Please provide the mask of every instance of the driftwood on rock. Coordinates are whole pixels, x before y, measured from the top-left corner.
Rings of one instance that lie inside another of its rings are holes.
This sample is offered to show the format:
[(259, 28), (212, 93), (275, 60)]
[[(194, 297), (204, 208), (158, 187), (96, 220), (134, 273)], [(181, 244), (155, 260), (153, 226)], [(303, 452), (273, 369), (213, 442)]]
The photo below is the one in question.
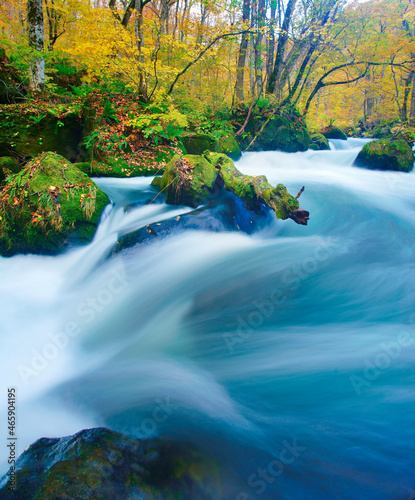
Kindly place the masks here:
[(205, 200), (217, 189), (224, 188), (230, 191), (244, 201), (247, 208), (253, 211), (260, 211), (262, 204), (273, 209), (278, 219), (285, 219), (290, 218), (299, 224), (306, 226), (310, 213), (300, 208), (297, 199), (290, 195), (284, 185), (279, 184), (275, 187), (269, 184), (266, 176), (250, 176), (242, 174), (235, 166), (232, 160), (224, 154), (210, 152), (202, 156), (188, 155), (183, 157), (175, 156), (166, 168), (163, 177), (154, 179), (153, 184), (165, 193), (167, 203), (196, 207)]

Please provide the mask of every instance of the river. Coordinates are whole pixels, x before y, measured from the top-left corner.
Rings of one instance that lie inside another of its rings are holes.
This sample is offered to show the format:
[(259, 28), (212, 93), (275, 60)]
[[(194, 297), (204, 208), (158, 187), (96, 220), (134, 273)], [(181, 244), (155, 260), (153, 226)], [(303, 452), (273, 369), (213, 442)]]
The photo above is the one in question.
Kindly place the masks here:
[[(87, 427), (105, 426), (135, 437), (168, 436), (193, 443), (217, 457), (224, 475), (224, 498), (239, 500), (411, 499), (415, 492), (415, 173), (379, 172), (351, 166), (364, 140), (332, 141), (330, 151), (289, 154), (278, 152), (246, 153), (236, 166), (245, 174), (267, 176), (271, 184), (283, 183), (293, 195), (304, 185), (300, 206), (311, 212), (308, 226), (297, 226), (292, 220), (278, 221), (270, 214), (259, 216), (251, 235), (241, 231), (184, 231), (110, 255), (119, 236), (150, 224), (191, 211), (187, 207), (167, 206), (160, 197), (150, 204), (156, 193), (150, 178), (98, 179), (97, 183), (113, 199), (114, 207), (108, 207), (92, 244), (53, 257), (26, 255), (0, 259), (1, 347), (2, 356), (0, 414), (5, 438), (7, 387), (16, 386), (18, 453), (41, 436), (55, 437), (69, 435)], [(1, 472), (8, 470), (2, 450)]]

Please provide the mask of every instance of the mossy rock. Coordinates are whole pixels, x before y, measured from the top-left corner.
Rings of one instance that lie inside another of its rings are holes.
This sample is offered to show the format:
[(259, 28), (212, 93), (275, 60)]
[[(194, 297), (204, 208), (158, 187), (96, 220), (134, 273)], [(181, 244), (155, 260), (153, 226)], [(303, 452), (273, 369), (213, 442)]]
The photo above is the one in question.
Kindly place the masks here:
[(162, 177), (157, 177), (153, 180), (152, 184), (165, 192), (167, 203), (178, 205), (187, 205), (195, 208), (203, 201), (205, 200), (213, 188), (217, 177), (217, 172), (214, 166), (203, 157), (196, 155), (187, 155), (185, 156), (175, 155), (167, 166)]
[(100, 500), (136, 498), (159, 500), (195, 499), (214, 500), (225, 500), (226, 496), (221, 491), (221, 472), (215, 460), (192, 447), (169, 441), (132, 439), (121, 434), (104, 428), (86, 429), (72, 436), (61, 438), (42, 438), (30, 446), (18, 459), (16, 465), (16, 487), (12, 494), (8, 491), (7, 476), (4, 476), (0, 484), (0, 499), (31, 500), (81, 499), (90, 500)]
[(8, 156), (12, 153), (28, 158), (33, 158), (46, 151), (53, 151), (73, 162), (81, 158), (79, 146), (82, 139), (82, 124), (76, 113), (69, 113), (63, 118), (47, 112), (36, 113), (32, 111), (21, 112), (14, 106), (4, 106), (0, 111), (0, 156)]
[(367, 143), (359, 153), (354, 163), (357, 166), (370, 169), (399, 171), (404, 172), (409, 172), (413, 169), (414, 163), (414, 154), (411, 148), (403, 139), (399, 139), (391, 141), (386, 139), (379, 139)]
[(85, 243), (92, 240), (102, 212), (109, 201), (108, 196), (94, 184), (89, 177), (64, 158), (54, 153), (47, 152), (28, 163), (22, 171), (9, 178), (0, 195), (0, 255), (9, 256), (19, 253), (37, 253), (56, 254), (67, 242)]
[[(306, 125), (301, 116), (282, 112), (279, 114), (275, 114), (270, 117), (262, 116), (252, 116), (249, 121), (246, 127), (246, 132), (239, 141), (243, 150), (256, 151), (268, 151), (277, 150), (285, 152), (294, 152), (305, 151), (309, 148), (310, 140), (310, 136)], [(256, 137), (255, 141), (251, 144), (252, 140)]]
[(321, 134), (328, 139), (334, 139), (347, 140), (347, 136), (346, 133), (339, 127), (329, 126), (327, 127), (321, 131)]
[(206, 152), (204, 156), (188, 155), (184, 157), (177, 156), (171, 161), (162, 177), (156, 177), (151, 183), (166, 194), (166, 203), (195, 207), (207, 200), (212, 193), (223, 187), (238, 196), (245, 204), (248, 210), (259, 212), (264, 205), (273, 209), (279, 219), (291, 218), (300, 224), (307, 224), (309, 212), (303, 211), (299, 214), (299, 205), (297, 200), (288, 193), (285, 187), (281, 184), (275, 187), (269, 184), (265, 176), (251, 176), (243, 175), (235, 166), (232, 159), (222, 153)]
[(219, 151), (225, 154), (233, 160), (236, 161), (240, 159), (242, 155), (239, 145), (235, 137), (232, 136), (222, 137), (218, 140), (219, 144)]
[(203, 134), (189, 133), (181, 136), (181, 140), (186, 150), (187, 154), (192, 155), (199, 155), (203, 154), (206, 150), (211, 151), (221, 151), (221, 149), (218, 140), (214, 137), (208, 134)]
[(235, 166), (232, 160), (223, 154), (209, 153), (206, 157), (217, 169), (225, 187), (244, 201), (248, 210), (259, 211), (263, 204), (273, 209), (278, 219), (287, 219), (293, 212), (299, 208), (299, 204), (297, 200), (289, 194), (285, 186), (281, 184), (274, 187), (270, 184), (265, 176), (250, 176), (242, 174)]
[(102, 160), (94, 159), (89, 162), (84, 162), (76, 163), (78, 168), (91, 177), (114, 177), (118, 178), (144, 176), (151, 176), (163, 174), (167, 165), (174, 156), (179, 148), (174, 149), (169, 147), (153, 148), (149, 151), (149, 156), (139, 155), (141, 156), (131, 155), (116, 156), (110, 155), (101, 155)]
[(318, 133), (315, 133), (310, 136), (311, 142), (309, 148), (313, 150), (330, 150), (330, 147), (327, 138), (322, 134)]
[(17, 173), (22, 169), (22, 167), (19, 162), (15, 157), (3, 156), (4, 157), (0, 157), (0, 182), (1, 182), (9, 176), (9, 175)]

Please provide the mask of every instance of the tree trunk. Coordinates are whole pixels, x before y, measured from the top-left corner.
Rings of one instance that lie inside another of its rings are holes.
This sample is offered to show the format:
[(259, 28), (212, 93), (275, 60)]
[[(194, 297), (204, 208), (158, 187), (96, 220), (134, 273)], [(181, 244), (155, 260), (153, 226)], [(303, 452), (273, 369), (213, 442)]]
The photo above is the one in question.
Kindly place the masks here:
[(143, 41), (143, 29), (142, 25), (143, 19), (143, 10), (144, 6), (142, 0), (136, 0), (135, 3), (136, 16), (135, 19), (135, 30), (136, 44), (138, 53), (139, 73), (139, 79), (138, 94), (139, 98), (145, 102), (147, 101), (147, 79), (144, 70), (143, 66), (144, 62), (144, 58), (142, 53)]
[(411, 93), (410, 108), (409, 115), (410, 125), (413, 126), (415, 122), (415, 71), (412, 77), (412, 88)]
[[(237, 71), (235, 89), (235, 102), (244, 102), (244, 75), (246, 60), (248, 45), (249, 37), (249, 33), (242, 33), (241, 43), (239, 51), (237, 66)], [(250, 18), (251, 4), (251, 0), (244, 0), (243, 5), (243, 18), (244, 28), (246, 27), (245, 25), (249, 23)]]
[(283, 68), (284, 54), (287, 42), (288, 42), (288, 32), (291, 22), (297, 0), (289, 0), (286, 8), (279, 38), (278, 43), (276, 56), (273, 70), (270, 76), (267, 87), (267, 92), (271, 94), (275, 93), (278, 89), (278, 81), (281, 74)]
[(257, 25), (257, 37), (255, 45), (255, 77), (257, 84), (257, 94), (259, 98), (263, 92), (264, 82), (264, 72), (263, 49), (262, 45), (263, 35), (263, 29), (266, 23), (266, 11), (265, 0), (258, 0)]
[(45, 66), (43, 50), (44, 52), (44, 30), (43, 7), (43, 0), (28, 0), (27, 3), (28, 25), (29, 39), (29, 45), (34, 51), (34, 59), (30, 65), (30, 89), (33, 94), (39, 94), (44, 90), (45, 82)]
[(272, 74), (274, 57), (275, 45), (275, 28), (276, 6), (276, 1), (271, 0), (270, 11), (270, 17), (269, 34), (267, 38), (267, 83), (270, 79)]

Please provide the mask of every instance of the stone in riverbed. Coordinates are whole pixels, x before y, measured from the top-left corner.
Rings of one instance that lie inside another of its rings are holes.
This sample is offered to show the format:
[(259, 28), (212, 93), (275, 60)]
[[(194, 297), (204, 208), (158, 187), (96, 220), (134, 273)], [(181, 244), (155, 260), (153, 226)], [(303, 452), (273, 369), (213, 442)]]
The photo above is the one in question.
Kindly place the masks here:
[(56, 254), (70, 241), (85, 243), (92, 240), (102, 212), (109, 201), (107, 195), (100, 190), (91, 179), (64, 158), (54, 153), (46, 152), (27, 164), (21, 172), (9, 178), (0, 195), (0, 255), (9, 256), (19, 253), (37, 253)]
[(327, 127), (321, 131), (321, 134), (328, 139), (334, 139), (347, 140), (347, 136), (346, 133), (339, 127), (329, 126)]
[(152, 184), (165, 193), (167, 203), (177, 205), (187, 205), (195, 208), (211, 197), (212, 193), (216, 192), (223, 187), (232, 192), (245, 202), (246, 207), (250, 210), (257, 212), (265, 205), (273, 209), (278, 219), (291, 218), (300, 224), (306, 225), (309, 213), (303, 210), (300, 217), (296, 212), (299, 208), (298, 201), (288, 193), (285, 187), (281, 183), (275, 187), (269, 184), (265, 176), (251, 176), (243, 175), (235, 166), (233, 162), (229, 157), (221, 153), (207, 152), (204, 156), (189, 155), (182, 157), (178, 155), (170, 162), (162, 178), (155, 178)]
[(167, 203), (175, 205), (186, 205), (195, 208), (208, 197), (209, 193), (213, 190), (216, 179), (218, 174), (213, 164), (206, 160), (203, 156), (191, 155), (182, 156), (176, 155), (167, 166), (165, 172), (162, 177), (156, 177), (151, 184), (165, 192)]
[(313, 150), (330, 150), (330, 147), (327, 139), (323, 134), (317, 133), (315, 133), (311, 135), (311, 142), (309, 148)]
[(42, 438), (30, 446), (18, 459), (16, 465), (16, 490), (11, 494), (6, 483), (8, 477), (4, 476), (0, 484), (0, 499), (31, 500), (83, 499), (88, 500), (123, 500), (129, 498), (149, 500), (174, 500), (178, 499), (223, 500), (227, 497), (221, 486), (221, 473), (216, 461), (189, 446), (168, 441), (132, 439), (113, 431), (103, 428), (95, 428), (81, 431), (72, 436), (56, 439)]
[(395, 140), (379, 139), (367, 143), (359, 153), (354, 163), (357, 166), (370, 169), (399, 171), (404, 172), (409, 172), (413, 169), (414, 163), (414, 154), (410, 146), (402, 139)]

